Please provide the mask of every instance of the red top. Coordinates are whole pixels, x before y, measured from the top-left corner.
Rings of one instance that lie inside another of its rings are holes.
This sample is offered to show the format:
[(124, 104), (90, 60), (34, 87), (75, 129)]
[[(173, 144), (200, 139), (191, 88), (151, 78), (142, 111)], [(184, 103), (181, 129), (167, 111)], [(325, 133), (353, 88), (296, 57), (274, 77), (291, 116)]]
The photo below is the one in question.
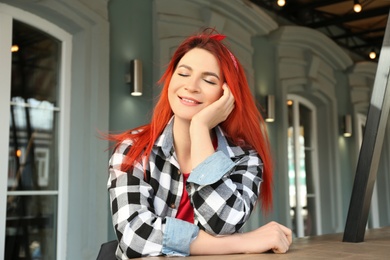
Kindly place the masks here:
[(182, 196), (176, 217), (176, 218), (187, 221), (187, 222), (194, 223), (194, 210), (190, 203), (190, 201), (186, 188), (185, 188), (187, 180), (190, 174), (188, 173), (183, 173), (183, 182), (184, 184)]
[[(190, 202), (190, 200), (187, 192), (186, 187), (187, 180), (190, 174), (191, 173), (183, 173), (183, 184), (184, 184), (182, 196), (178, 209), (177, 213), (176, 218), (179, 219), (192, 223), (194, 223), (194, 210)], [(216, 150), (217, 146), (217, 139), (214, 139), (213, 142), (214, 149)]]

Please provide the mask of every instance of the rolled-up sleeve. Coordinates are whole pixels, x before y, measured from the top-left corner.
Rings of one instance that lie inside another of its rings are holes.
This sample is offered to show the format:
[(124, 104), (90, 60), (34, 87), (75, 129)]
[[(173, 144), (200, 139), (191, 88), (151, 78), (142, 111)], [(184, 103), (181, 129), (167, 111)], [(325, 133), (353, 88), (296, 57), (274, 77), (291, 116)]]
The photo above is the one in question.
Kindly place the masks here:
[(192, 241), (196, 238), (199, 232), (199, 228), (195, 225), (178, 219), (172, 218), (166, 218), (166, 224), (164, 232), (163, 246), (162, 253), (166, 255), (173, 256), (188, 256), (190, 253), (190, 245)]
[[(110, 159), (109, 172), (110, 173), (107, 185), (109, 192), (112, 217), (113, 224), (118, 241), (118, 247), (116, 253), (117, 259), (125, 259), (146, 256), (156, 256), (160, 255), (175, 256), (188, 256), (190, 252), (189, 249), (190, 243), (198, 236), (199, 229), (196, 225), (164, 215), (160, 216), (155, 213), (154, 202), (155, 192), (152, 186), (144, 180), (144, 175), (143, 166), (137, 163), (131, 172), (124, 172), (121, 169), (126, 152), (129, 148), (129, 144), (122, 144), (114, 153)], [(165, 202), (160, 198), (156, 198), (163, 203)]]
[(219, 180), (226, 174), (232, 170), (235, 165), (234, 162), (221, 151), (219, 151), (214, 153), (208, 157), (192, 171), (187, 181), (200, 185), (205, 185), (212, 184)]

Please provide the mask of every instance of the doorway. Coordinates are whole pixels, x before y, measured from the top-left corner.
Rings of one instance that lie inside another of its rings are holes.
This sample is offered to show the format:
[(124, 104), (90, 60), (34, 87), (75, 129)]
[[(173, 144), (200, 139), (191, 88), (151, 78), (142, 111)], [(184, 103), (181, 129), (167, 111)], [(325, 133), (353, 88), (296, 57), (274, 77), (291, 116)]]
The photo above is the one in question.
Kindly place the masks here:
[(288, 95), (287, 99), (288, 123), (288, 128), (287, 132), (288, 138), (288, 166), (289, 188), (289, 194), (290, 214), (293, 232), (296, 237), (301, 237), (321, 234), (321, 222), (319, 190), (318, 171), (318, 159), (316, 125), (316, 119), (315, 106), (307, 100), (297, 95)]

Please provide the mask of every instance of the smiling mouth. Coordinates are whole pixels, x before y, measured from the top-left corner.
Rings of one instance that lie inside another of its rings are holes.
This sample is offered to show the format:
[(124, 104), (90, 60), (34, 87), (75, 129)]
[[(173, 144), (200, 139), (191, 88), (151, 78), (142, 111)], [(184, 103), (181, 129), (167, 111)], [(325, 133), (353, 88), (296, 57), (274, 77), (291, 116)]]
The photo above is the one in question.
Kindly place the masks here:
[(191, 99), (183, 97), (180, 97), (178, 98), (187, 103), (196, 104), (202, 104), (202, 102), (199, 102), (193, 99)]

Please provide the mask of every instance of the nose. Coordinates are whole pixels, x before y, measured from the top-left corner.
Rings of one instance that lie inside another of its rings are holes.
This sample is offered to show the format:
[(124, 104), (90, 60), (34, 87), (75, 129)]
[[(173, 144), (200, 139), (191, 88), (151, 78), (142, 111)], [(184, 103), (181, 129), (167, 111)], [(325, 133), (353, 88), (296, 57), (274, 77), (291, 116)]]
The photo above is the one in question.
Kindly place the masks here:
[(194, 76), (193, 78), (189, 79), (186, 85), (185, 84), (185, 89), (189, 91), (190, 92), (195, 92), (195, 93), (200, 91), (199, 83), (198, 78), (197, 80)]

